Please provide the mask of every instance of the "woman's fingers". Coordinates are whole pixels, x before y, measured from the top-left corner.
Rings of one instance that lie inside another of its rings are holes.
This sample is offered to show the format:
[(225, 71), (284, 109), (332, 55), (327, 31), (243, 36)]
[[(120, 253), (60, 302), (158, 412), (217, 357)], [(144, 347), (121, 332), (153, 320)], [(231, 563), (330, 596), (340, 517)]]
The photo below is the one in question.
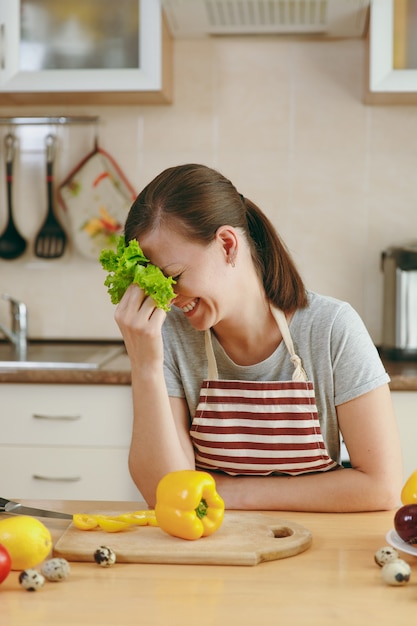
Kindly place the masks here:
[(147, 296), (141, 288), (132, 283), (128, 288), (116, 309), (114, 317), (123, 334), (123, 330), (131, 330), (148, 334), (159, 333), (166, 316), (165, 311), (157, 308), (153, 299)]

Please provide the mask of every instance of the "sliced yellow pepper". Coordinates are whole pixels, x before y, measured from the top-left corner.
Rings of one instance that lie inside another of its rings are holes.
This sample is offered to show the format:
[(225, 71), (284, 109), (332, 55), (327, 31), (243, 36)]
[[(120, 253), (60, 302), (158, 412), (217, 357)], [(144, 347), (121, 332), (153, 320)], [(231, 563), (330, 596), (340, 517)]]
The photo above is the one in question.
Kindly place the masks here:
[(93, 515), (83, 514), (73, 514), (73, 523), (75, 527), (81, 530), (92, 530), (98, 527), (97, 516)]
[(139, 511), (123, 513), (118, 515), (112, 516), (97, 514), (73, 514), (73, 523), (75, 527), (81, 530), (89, 530), (100, 529), (109, 532), (118, 532), (127, 530), (132, 526), (158, 526), (154, 510), (141, 510)]
[(156, 526), (158, 525), (156, 521), (155, 512), (152, 510), (142, 510), (131, 513), (127, 513), (121, 514), (114, 518), (113, 519), (122, 521), (132, 525), (143, 526), (149, 525)]
[(194, 470), (181, 470), (164, 475), (157, 487), (155, 513), (158, 524), (162, 530), (171, 535), (188, 540), (193, 540), (210, 535), (216, 531), (223, 522), (224, 514), (224, 501), (216, 491), (216, 486), (214, 478), (206, 472)]
[(100, 529), (109, 532), (117, 532), (124, 531), (130, 528), (131, 524), (123, 521), (112, 519), (103, 516), (101, 519), (98, 519), (98, 525)]
[(157, 522), (155, 512), (154, 510), (149, 509), (144, 511), (137, 511), (136, 514), (143, 513), (144, 513), (149, 525), (158, 526)]

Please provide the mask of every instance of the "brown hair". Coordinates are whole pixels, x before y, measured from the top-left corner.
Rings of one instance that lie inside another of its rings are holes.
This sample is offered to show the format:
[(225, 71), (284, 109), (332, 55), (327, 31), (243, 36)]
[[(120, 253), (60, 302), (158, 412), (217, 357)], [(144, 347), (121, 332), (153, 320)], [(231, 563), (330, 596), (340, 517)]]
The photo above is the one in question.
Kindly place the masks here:
[(199, 242), (207, 244), (211, 242), (220, 226), (229, 225), (240, 229), (244, 232), (249, 244), (254, 264), (262, 280), (267, 296), (273, 304), (287, 312), (307, 306), (307, 299), (304, 284), (286, 247), (281, 240), (272, 224), (263, 212), (251, 201), (241, 196), (231, 182), (220, 173), (206, 166), (197, 164), (187, 164), (166, 169), (147, 185), (134, 201), (127, 218), (125, 226), (125, 237), (127, 242), (134, 238), (140, 240), (141, 235), (154, 229), (163, 223), (187, 238)]

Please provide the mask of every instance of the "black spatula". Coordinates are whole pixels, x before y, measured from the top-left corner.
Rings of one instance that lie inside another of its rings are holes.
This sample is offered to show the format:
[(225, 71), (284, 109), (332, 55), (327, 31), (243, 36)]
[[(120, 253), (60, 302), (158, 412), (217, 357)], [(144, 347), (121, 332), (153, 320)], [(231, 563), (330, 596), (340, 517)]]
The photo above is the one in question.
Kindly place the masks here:
[(46, 172), (48, 203), (48, 209), (46, 218), (42, 226), (37, 235), (35, 242), (35, 253), (38, 257), (51, 259), (61, 257), (65, 251), (66, 241), (66, 234), (54, 214), (53, 189), (53, 161), (55, 150), (55, 139), (53, 135), (49, 134), (46, 138), (46, 153), (47, 157)]

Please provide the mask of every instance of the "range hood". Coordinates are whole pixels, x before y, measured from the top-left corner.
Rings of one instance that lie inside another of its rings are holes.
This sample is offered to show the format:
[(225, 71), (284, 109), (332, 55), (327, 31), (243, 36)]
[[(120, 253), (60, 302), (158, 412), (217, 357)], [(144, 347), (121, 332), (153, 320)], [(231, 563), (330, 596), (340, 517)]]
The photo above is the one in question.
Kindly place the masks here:
[(337, 38), (350, 37), (362, 37), (366, 33), (370, 0), (162, 0), (162, 4), (172, 35), (178, 38), (201, 37), (212, 35), (274, 34), (291, 35), (314, 35)]

